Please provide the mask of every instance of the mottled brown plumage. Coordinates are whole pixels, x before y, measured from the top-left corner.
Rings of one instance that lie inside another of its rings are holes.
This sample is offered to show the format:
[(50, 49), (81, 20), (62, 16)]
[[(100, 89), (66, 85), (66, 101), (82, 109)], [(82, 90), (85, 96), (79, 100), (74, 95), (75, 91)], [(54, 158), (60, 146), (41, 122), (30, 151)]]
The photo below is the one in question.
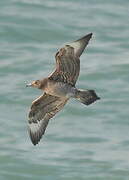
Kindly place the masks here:
[(76, 88), (75, 85), (79, 75), (80, 69), (80, 60), (79, 58), (87, 45), (92, 35), (92, 33), (91, 33), (76, 41), (72, 43), (69, 43), (62, 48), (57, 52), (55, 57), (56, 59), (56, 68), (54, 72), (52, 73), (46, 78), (42, 80), (33, 81), (31, 84), (27, 85), (28, 86), (35, 87), (40, 89), (44, 91), (45, 93), (33, 102), (29, 113), (29, 127), (28, 125), (31, 140), (34, 145), (36, 145), (40, 140), (43, 134), (44, 134), (50, 118), (51, 118), (58, 112), (62, 109), (69, 99), (70, 98), (75, 98), (77, 99), (84, 104), (88, 105), (99, 99), (94, 90), (81, 90)]

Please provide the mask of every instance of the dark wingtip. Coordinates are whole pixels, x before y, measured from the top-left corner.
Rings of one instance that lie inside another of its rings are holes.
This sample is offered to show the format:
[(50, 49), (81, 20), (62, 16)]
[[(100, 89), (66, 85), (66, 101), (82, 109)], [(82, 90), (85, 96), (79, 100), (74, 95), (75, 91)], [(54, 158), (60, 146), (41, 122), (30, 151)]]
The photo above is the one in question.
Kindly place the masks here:
[(90, 33), (88, 34), (82, 38), (86, 39), (85, 38), (91, 39), (93, 34), (94, 33)]
[(90, 33), (86, 36), (89, 36), (91, 38), (93, 34), (94, 33)]
[(29, 128), (29, 133), (31, 141), (34, 146), (36, 146), (40, 140), (40, 139), (37, 138), (36, 134), (33, 134)]
[[(76, 42), (81, 40), (88, 41), (92, 38), (93, 33), (90, 33), (86, 35), (79, 39), (74, 42)], [(88, 43), (88, 42), (87, 41), (87, 43)]]
[[(74, 50), (75, 56), (80, 57), (84, 50), (88, 44), (91, 38), (93, 33), (90, 33), (77, 40), (72, 43), (68, 44), (69, 45), (74, 48)], [(77, 44), (75, 46), (75, 43), (79, 43)]]

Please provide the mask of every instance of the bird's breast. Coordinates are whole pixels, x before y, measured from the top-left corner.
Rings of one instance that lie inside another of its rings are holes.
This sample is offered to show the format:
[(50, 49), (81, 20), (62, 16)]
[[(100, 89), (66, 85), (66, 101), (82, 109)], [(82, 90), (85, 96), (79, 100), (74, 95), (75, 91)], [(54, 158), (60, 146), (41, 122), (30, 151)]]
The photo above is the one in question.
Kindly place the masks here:
[(45, 86), (44, 91), (48, 94), (55, 96), (67, 98), (74, 96), (75, 92), (74, 93), (75, 89), (74, 91), (75, 87), (74, 89), (71, 85), (61, 82), (50, 81), (49, 83), (48, 81), (46, 88)]

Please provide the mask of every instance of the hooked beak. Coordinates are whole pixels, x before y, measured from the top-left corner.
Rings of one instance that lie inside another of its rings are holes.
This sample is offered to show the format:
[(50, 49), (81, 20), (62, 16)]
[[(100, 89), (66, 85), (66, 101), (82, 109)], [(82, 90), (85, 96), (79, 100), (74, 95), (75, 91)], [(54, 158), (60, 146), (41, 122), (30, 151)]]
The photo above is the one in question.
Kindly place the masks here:
[(30, 83), (25, 85), (27, 86), (25, 87), (31, 87), (33, 85)]

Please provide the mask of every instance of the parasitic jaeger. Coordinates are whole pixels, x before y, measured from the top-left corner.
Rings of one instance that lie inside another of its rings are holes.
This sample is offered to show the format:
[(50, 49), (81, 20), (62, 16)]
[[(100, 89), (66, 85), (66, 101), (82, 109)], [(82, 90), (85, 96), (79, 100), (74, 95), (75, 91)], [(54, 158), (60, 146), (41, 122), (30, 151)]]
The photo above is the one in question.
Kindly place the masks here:
[(32, 83), (25, 85), (28, 87), (34, 87), (40, 89), (44, 91), (44, 94), (32, 102), (32, 105), (29, 114), (28, 127), (31, 140), (34, 145), (38, 144), (43, 134), (44, 134), (49, 121), (55, 114), (61, 110), (70, 98), (75, 98), (85, 105), (89, 105), (99, 99), (100, 99), (96, 94), (94, 90), (87, 90), (77, 89), (75, 86), (77, 80), (79, 75), (80, 69), (80, 57), (92, 36), (92, 33), (89, 34), (76, 41), (67, 44), (57, 52), (55, 56), (56, 62), (56, 68), (54, 72), (52, 73), (47, 77), (43, 79), (34, 81)]

